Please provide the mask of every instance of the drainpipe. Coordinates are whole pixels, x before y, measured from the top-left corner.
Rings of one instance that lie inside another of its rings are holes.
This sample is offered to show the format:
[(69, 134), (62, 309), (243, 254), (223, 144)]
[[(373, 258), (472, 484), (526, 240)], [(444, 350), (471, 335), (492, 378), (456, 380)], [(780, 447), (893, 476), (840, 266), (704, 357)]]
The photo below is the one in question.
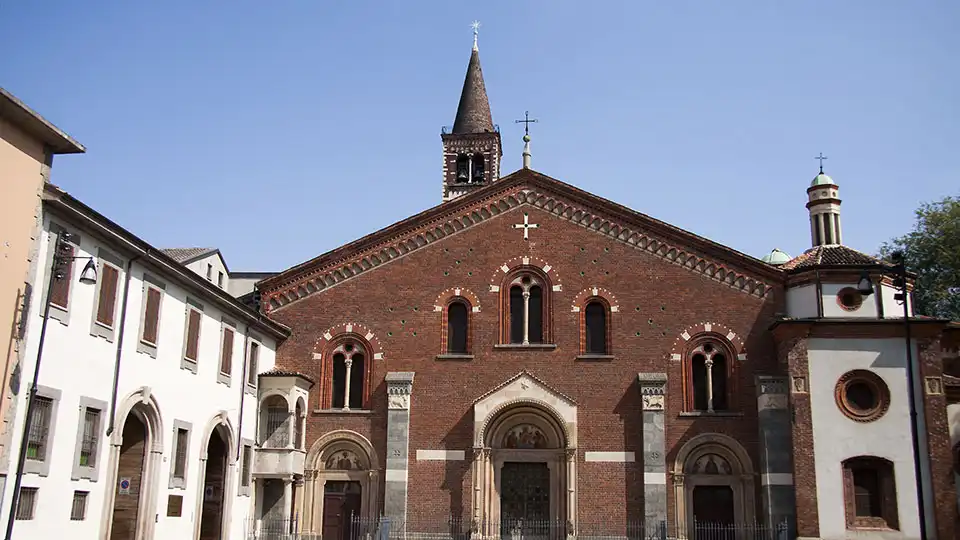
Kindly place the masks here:
[(133, 263), (142, 256), (136, 255), (128, 260), (127, 267), (125, 273), (124, 298), (121, 310), (121, 316), (118, 330), (115, 362), (109, 423), (106, 433), (108, 437), (112, 435), (115, 427), (115, 416), (118, 394), (119, 373), (122, 354), (123, 339), (125, 334), (125, 325), (129, 295), (129, 287), (131, 279), (131, 272)]

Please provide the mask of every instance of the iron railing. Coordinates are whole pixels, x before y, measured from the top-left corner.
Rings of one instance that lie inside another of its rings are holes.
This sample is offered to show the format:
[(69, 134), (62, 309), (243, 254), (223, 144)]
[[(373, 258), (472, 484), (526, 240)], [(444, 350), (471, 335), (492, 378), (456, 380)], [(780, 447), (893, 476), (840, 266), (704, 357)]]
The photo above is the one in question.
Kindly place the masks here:
[[(482, 522), (473, 522), (459, 518), (432, 520), (399, 520), (387, 518), (370, 519), (357, 517), (343, 519), (341, 523), (328, 524), (328, 531), (337, 537), (322, 540), (585, 540), (789, 540), (789, 529), (787, 520), (772, 526), (754, 523), (723, 523), (695, 522), (691, 531), (678, 531), (664, 522), (645, 522), (641, 520), (582, 520), (574, 527), (572, 523), (560, 520), (528, 519), (516, 519)], [(309, 532), (300, 531), (298, 519), (264, 519), (248, 521), (246, 540), (321, 540), (321, 531)]]

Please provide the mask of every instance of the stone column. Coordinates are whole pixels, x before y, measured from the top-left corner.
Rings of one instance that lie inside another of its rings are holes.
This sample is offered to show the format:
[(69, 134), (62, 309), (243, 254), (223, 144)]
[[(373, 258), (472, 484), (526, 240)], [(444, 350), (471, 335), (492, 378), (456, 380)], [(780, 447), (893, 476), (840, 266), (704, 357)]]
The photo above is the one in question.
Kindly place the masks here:
[(761, 495), (764, 525), (775, 527), (786, 521), (791, 531), (795, 530), (795, 500), (791, 445), (792, 427), (790, 412), (788, 406), (788, 381), (786, 377), (759, 375), (757, 379), (760, 462)]
[(384, 513), (391, 521), (391, 536), (402, 535), (405, 525), (407, 501), (408, 461), (410, 402), (414, 372), (388, 372), (386, 377), (388, 400), (387, 423), (386, 465), (384, 499)]
[(665, 396), (667, 377), (666, 373), (639, 373), (638, 378), (642, 400), (643, 439), (644, 509), (645, 526), (649, 528), (666, 524), (667, 514), (665, 433)]

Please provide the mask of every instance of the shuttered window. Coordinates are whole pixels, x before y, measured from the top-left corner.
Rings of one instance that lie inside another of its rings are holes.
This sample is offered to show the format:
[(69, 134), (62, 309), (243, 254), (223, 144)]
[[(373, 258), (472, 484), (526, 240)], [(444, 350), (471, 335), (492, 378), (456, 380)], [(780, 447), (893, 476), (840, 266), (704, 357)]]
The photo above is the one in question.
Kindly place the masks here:
[(100, 285), (96, 321), (101, 324), (109, 328), (113, 328), (114, 324), (119, 270), (110, 264), (104, 263), (100, 271), (99, 280)]
[(259, 345), (257, 342), (251, 341), (249, 349), (249, 356), (248, 375), (247, 384), (250, 386), (256, 386), (257, 381), (258, 369)]
[(188, 446), (188, 431), (182, 428), (178, 428), (176, 434), (176, 441), (174, 465), (174, 470), (173, 474), (174, 478), (181, 479), (185, 478), (186, 465)]
[(221, 353), (220, 372), (227, 375), (231, 374), (232, 366), (232, 358), (234, 339), (234, 330), (228, 327), (224, 327)]
[(147, 343), (156, 346), (158, 342), (159, 319), (161, 302), (163, 294), (161, 290), (148, 285), (144, 310), (142, 340)]
[[(60, 274), (60, 278), (53, 281), (49, 293), (50, 302), (55, 305), (64, 309), (68, 308), (70, 288), (72, 279), (72, 273), (74, 261), (67, 258), (59, 268)], [(70, 257), (74, 256), (75, 250), (74, 246), (69, 244), (63, 244), (61, 256)]]
[(80, 521), (85, 520), (88, 496), (89, 492), (85, 491), (74, 491), (70, 520), (73, 521)]
[(200, 333), (201, 313), (195, 309), (188, 307), (188, 318), (186, 342), (185, 358), (191, 361), (196, 362), (198, 358), (198, 350)]

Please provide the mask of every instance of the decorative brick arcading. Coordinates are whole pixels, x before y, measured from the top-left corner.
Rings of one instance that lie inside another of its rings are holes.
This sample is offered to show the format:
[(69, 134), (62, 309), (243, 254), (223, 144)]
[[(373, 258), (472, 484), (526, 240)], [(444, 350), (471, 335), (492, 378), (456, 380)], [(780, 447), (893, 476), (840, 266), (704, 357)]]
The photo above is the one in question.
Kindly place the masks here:
[(268, 312), (289, 304), (321, 290), (334, 286), (357, 275), (471, 227), (523, 206), (531, 206), (672, 263), (755, 297), (763, 298), (773, 289), (771, 285), (686, 248), (658, 237), (639, 225), (607, 217), (602, 210), (596, 210), (578, 202), (569, 201), (557, 195), (521, 184), (502, 191), (497, 191), (465, 208), (452, 203), (451, 211), (420, 223), (411, 222), (408, 229), (388, 234), (389, 228), (383, 231), (382, 240), (370, 239), (373, 245), (359, 251), (347, 250), (347, 256), (311, 268), (309, 264), (286, 279), (273, 284), (268, 281), (264, 297), (265, 308)]
[(702, 334), (713, 334), (721, 337), (732, 345), (738, 361), (744, 361), (747, 357), (747, 353), (743, 337), (726, 326), (713, 322), (699, 322), (684, 329), (677, 337), (673, 343), (669, 356), (670, 360), (681, 361), (690, 339)]
[(369, 344), (371, 349), (368, 353), (372, 356), (372, 360), (385, 360), (384, 352), (379, 339), (368, 327), (360, 323), (352, 322), (344, 322), (331, 327), (324, 331), (317, 339), (313, 348), (314, 360), (322, 360), (323, 354), (329, 349), (328, 344), (332, 341), (346, 334), (354, 335), (360, 337)]

